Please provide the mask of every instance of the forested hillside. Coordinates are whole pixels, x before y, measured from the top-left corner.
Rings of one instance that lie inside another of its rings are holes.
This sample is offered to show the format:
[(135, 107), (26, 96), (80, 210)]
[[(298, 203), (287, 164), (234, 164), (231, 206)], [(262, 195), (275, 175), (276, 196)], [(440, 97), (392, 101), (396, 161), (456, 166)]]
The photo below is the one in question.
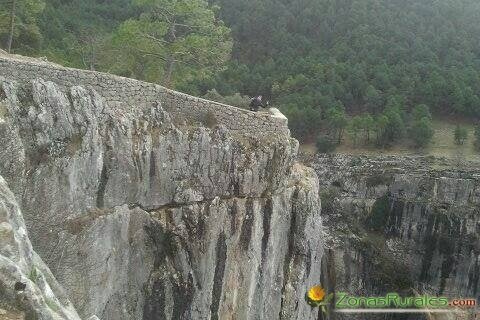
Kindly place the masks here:
[[(88, 0), (84, 1), (52, 0), (16, 0), (18, 21), (13, 34), (12, 51), (35, 55), (45, 55), (51, 60), (72, 66), (106, 71), (156, 82), (195, 94), (227, 99), (237, 93), (244, 95), (263, 94), (288, 115), (294, 133), (300, 138), (307, 138), (323, 130), (341, 140), (343, 132), (364, 133), (365, 141), (370, 140), (370, 130), (379, 145), (388, 144), (405, 135), (429, 134), (431, 113), (480, 117), (480, 1), (469, 0), (212, 0), (208, 3), (202, 0)], [(0, 0), (4, 3), (0, 8), (0, 40), (5, 49), (8, 44), (12, 0)], [(356, 120), (348, 123), (346, 115), (358, 115)]]

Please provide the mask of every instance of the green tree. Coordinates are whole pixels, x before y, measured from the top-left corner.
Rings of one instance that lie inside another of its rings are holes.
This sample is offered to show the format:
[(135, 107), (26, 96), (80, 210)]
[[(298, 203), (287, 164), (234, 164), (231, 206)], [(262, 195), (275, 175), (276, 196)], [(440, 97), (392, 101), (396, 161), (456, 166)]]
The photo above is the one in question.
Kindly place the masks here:
[(205, 0), (134, 0), (142, 11), (138, 18), (130, 19), (121, 24), (113, 36), (112, 42), (117, 54), (116, 62), (123, 61), (115, 71), (122, 74), (161, 83), (168, 87), (174, 87), (182, 81), (186, 81), (193, 78), (201, 78), (210, 76), (223, 68), (230, 55), (232, 44), (229, 29), (223, 23), (215, 17), (214, 8), (210, 7)]
[(433, 137), (434, 133), (432, 122), (432, 117), (428, 106), (424, 104), (416, 105), (412, 111), (411, 116), (411, 126), (409, 131), (410, 137), (413, 141), (416, 147), (424, 147), (428, 145), (431, 141)]
[(39, 18), (38, 24), (43, 36), (41, 48), (39, 54), (47, 56), (50, 61), (54, 61), (67, 66), (112, 72), (112, 66), (118, 65), (121, 61), (115, 61), (116, 56), (110, 45), (111, 34), (122, 22), (138, 14), (138, 8), (133, 5), (131, 0), (111, 0), (107, 1), (91, 0), (74, 1), (54, 0), (45, 0), (46, 6)]
[(348, 124), (348, 120), (347, 120), (344, 108), (341, 106), (330, 107), (326, 112), (326, 117), (327, 125), (329, 128), (332, 135), (336, 137), (337, 143), (340, 144), (342, 139), (343, 135), (345, 129)]
[(293, 136), (302, 142), (312, 141), (312, 138), (315, 139), (315, 135), (319, 130), (321, 126), (321, 115), (320, 110), (316, 108), (306, 107), (300, 109), (293, 105), (282, 107), (282, 111), (289, 120), (289, 127), (291, 128)]
[(375, 123), (375, 127), (374, 129), (376, 133), (376, 140), (378, 145), (383, 145), (383, 138), (385, 134), (388, 124), (389, 121), (388, 117), (383, 114), (376, 116)]
[(379, 144), (382, 146), (390, 145), (392, 143), (399, 140), (404, 136), (405, 130), (405, 126), (404, 121), (402, 116), (402, 112), (399, 107), (390, 106), (383, 112), (384, 118), (381, 118), (383, 122), (385, 119), (387, 123), (382, 123), (383, 127), (382, 133), (380, 137)]
[(413, 121), (418, 121), (422, 119), (423, 118), (432, 119), (432, 116), (429, 109), (427, 105), (423, 104), (422, 104), (415, 106), (415, 107), (412, 111), (412, 115)]
[(361, 116), (361, 128), (363, 129), (364, 135), (365, 143), (368, 143), (370, 140), (370, 134), (375, 128), (375, 122), (373, 118), (369, 113), (366, 113)]
[(475, 128), (474, 135), (475, 139), (474, 144), (476, 149), (479, 150), (480, 150), (480, 125), (476, 125)]
[(365, 101), (367, 106), (370, 111), (375, 112), (380, 112), (383, 101), (382, 103), (382, 97), (380, 91), (377, 90), (374, 86), (370, 85), (369, 85), (366, 90), (365, 97)]
[(458, 125), (455, 127), (454, 134), (454, 139), (456, 144), (459, 145), (463, 145), (467, 139), (468, 137), (468, 131), (465, 127)]
[(416, 147), (424, 147), (430, 143), (433, 137), (434, 133), (432, 126), (431, 120), (427, 117), (423, 117), (420, 119), (414, 121), (412, 126), (410, 130), (410, 134), (411, 138), (414, 142)]
[[(207, 0), (81, 0), (0, 0), (0, 45), (7, 49), (11, 27), (11, 11), (15, 12), (13, 22), (12, 52), (24, 54), (46, 55), (49, 59), (69, 66), (101, 70), (161, 83), (201, 96), (215, 87), (224, 98), (238, 93), (251, 96), (261, 93), (282, 109), (297, 109), (300, 118), (309, 113), (308, 108), (323, 110), (341, 101), (347, 113), (355, 114), (367, 110), (376, 115), (393, 106), (408, 109), (420, 104), (428, 105), (433, 113), (455, 114), (480, 117), (480, 56), (477, 39), (480, 32), (480, 7), (475, 0), (420, 1), (382, 1), (360, 0), (353, 1), (301, 0), (294, 1), (252, 0), (208, 0), (211, 6), (206, 5)], [(234, 43), (231, 60), (227, 61), (230, 37), (223, 35), (229, 27)], [(29, 10), (29, 6), (45, 3), (45, 11)], [(200, 27), (196, 22), (209, 20)]]
[(42, 37), (41, 33), (38, 26), (38, 15), (44, 10), (45, 4), (44, 0), (2, 0), (0, 8), (0, 39), (7, 51), (10, 52), (14, 49), (19, 49), (29, 54), (39, 47)]
[(349, 122), (348, 127), (347, 129), (353, 140), (355, 146), (357, 143), (357, 141), (359, 133), (361, 132), (363, 123), (362, 122), (363, 119), (362, 116), (354, 116)]
[(330, 153), (334, 151), (337, 145), (334, 141), (331, 140), (331, 138), (325, 135), (322, 134), (317, 137), (316, 144), (317, 151), (321, 153)]

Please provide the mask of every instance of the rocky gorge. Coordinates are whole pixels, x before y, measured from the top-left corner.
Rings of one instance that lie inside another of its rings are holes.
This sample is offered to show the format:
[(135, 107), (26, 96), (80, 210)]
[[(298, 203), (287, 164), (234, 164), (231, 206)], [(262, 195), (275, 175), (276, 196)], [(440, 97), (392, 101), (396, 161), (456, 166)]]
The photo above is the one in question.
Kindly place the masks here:
[(305, 295), (310, 287), (321, 283), (329, 293), (346, 292), (363, 297), (393, 292), (408, 295), (433, 295), (480, 298), (480, 167), (475, 163), (460, 163), (452, 160), (420, 156), (298, 155), (298, 142), (290, 136), (287, 120), (277, 111), (257, 113), (190, 96), (148, 83), (102, 73), (66, 68), (47, 61), (0, 53), (0, 310), (10, 319), (150, 320), (163, 319), (330, 319), (447, 320), (474, 319), (475, 314), (413, 315), (359, 315), (321, 312), (307, 304)]
[[(360, 296), (377, 296), (392, 292), (397, 292), (406, 296), (426, 294), (454, 298), (480, 298), (480, 214), (480, 167), (475, 163), (424, 156), (384, 156), (318, 155), (304, 160), (312, 165), (320, 178), (320, 192), (322, 200), (322, 218), (326, 229), (325, 238), (326, 245), (324, 283), (328, 283), (329, 291), (342, 292)], [(478, 315), (478, 309), (466, 314), (408, 315), (349, 315), (333, 314), (332, 319), (473, 319)]]

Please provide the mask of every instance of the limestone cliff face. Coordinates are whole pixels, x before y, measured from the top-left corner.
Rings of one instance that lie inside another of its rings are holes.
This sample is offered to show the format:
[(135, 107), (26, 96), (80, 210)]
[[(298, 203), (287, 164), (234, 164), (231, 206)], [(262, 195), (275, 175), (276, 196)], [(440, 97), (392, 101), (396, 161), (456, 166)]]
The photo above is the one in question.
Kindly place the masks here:
[(307, 288), (319, 281), (323, 248), (317, 178), (314, 171), (295, 163), (298, 142), (290, 138), (285, 119), (267, 114), (256, 114), (174, 92), (154, 85), (98, 73), (69, 69), (19, 57), (0, 57), (0, 173), (8, 183), (22, 210), (33, 247), (49, 267), (82, 318), (94, 315), (105, 319), (316, 319), (316, 312), (303, 301)]
[(63, 291), (48, 268), (37, 254), (33, 251), (21, 213), (14, 196), (8, 187), (4, 179), (0, 175), (0, 308), (8, 308), (12, 307), (16, 309), (8, 311), (21, 311), (20, 316), (24, 316), (28, 319), (66, 319), (75, 320), (80, 319)]
[[(375, 157), (338, 155), (334, 156), (317, 156), (312, 164), (321, 178), (322, 212), (328, 235), (326, 239), (328, 253), (325, 257), (329, 267), (324, 279), (329, 279), (331, 289), (356, 294), (378, 294), (395, 291), (407, 294), (425, 293), (453, 297), (480, 298), (480, 213), (480, 172), (476, 163), (461, 167), (457, 162), (425, 157)], [(425, 319), (417, 315), (397, 319)]]

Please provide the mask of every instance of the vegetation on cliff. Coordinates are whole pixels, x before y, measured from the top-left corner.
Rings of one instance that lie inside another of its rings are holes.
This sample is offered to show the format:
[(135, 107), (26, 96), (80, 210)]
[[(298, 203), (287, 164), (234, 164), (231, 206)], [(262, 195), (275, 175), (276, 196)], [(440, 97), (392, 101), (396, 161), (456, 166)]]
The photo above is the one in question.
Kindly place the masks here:
[[(415, 146), (422, 147), (430, 143), (432, 127), (427, 117), (416, 118), (412, 111), (420, 105), (436, 115), (480, 117), (480, 48), (478, 44), (480, 4), (475, 0), (422, 1), (406, 0), (359, 0), (355, 1), (307, 0), (288, 1), (278, 0), (174, 0), (97, 0), (75, 1), (46, 0), (40, 1), (16, 0), (17, 6), (12, 48), (14, 52), (47, 56), (51, 60), (77, 67), (101, 70), (161, 83), (199, 96), (215, 89), (217, 100), (225, 101), (224, 96), (238, 97), (230, 99), (244, 105), (243, 95), (264, 94), (288, 116), (294, 135), (301, 139), (315, 138), (319, 132), (331, 134), (333, 140), (341, 140), (345, 130), (358, 144), (361, 131), (366, 135), (363, 140), (370, 142), (370, 133), (375, 133), (377, 146), (392, 145), (404, 137), (411, 138)], [(9, 19), (12, 0), (3, 0), (7, 5), (0, 8), (0, 43), (6, 48), (10, 32)], [(341, 113), (359, 116), (347, 123), (341, 117)], [(332, 126), (332, 113), (338, 122)]]

